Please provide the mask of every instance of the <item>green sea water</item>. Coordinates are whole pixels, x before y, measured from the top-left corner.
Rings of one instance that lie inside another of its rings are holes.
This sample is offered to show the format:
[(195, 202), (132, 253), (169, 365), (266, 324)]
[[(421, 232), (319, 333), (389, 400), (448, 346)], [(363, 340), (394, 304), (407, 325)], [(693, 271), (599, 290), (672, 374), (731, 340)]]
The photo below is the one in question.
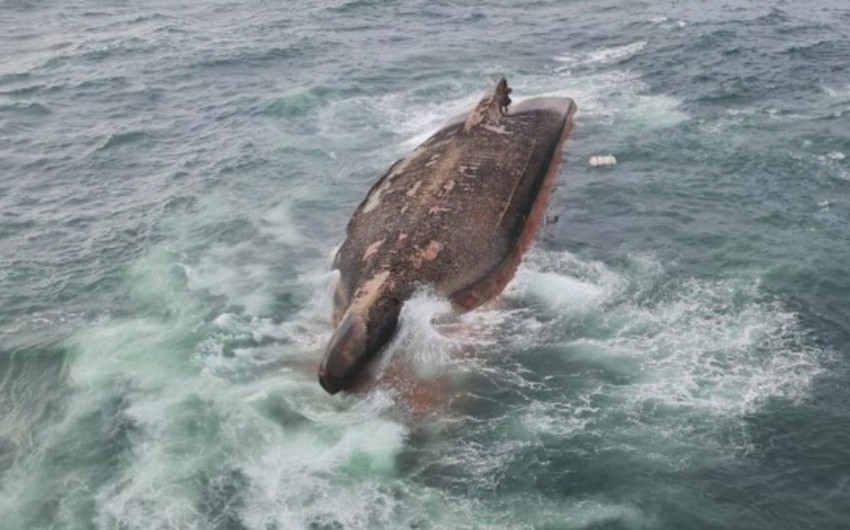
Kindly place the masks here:
[[(0, 528), (10, 529), (670, 528), (850, 528), (850, 160), (850, 6), (841, 0), (787, 1), (491, 1), (469, 5), (447, 1), (125, 2), (0, 2)], [(461, 316), (432, 293), (422, 292), (404, 306), (399, 334), (384, 354), (385, 361), (404, 361), (421, 382), (439, 382), (440, 397), (424, 412), (410, 404), (408, 388), (386, 381), (362, 396), (327, 396), (316, 381), (316, 368), (331, 331), (332, 255), (357, 204), (389, 165), (479, 98), (500, 74), (509, 78), (515, 100), (542, 95), (572, 96), (580, 109), (549, 212), (560, 220), (545, 227), (512, 283), (494, 304)], [(616, 155), (614, 167), (589, 167), (593, 155)]]

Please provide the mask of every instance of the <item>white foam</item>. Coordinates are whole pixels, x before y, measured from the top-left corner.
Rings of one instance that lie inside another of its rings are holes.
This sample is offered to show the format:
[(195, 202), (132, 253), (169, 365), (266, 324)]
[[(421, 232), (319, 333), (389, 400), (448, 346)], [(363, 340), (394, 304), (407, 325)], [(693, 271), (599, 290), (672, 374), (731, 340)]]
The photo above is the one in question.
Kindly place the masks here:
[[(665, 288), (667, 294), (657, 299), (658, 282), (664, 278), (663, 269), (653, 260), (631, 258), (626, 277), (600, 263), (586, 261), (568, 253), (551, 253), (536, 251), (532, 253), (505, 294), (513, 307), (488, 311), (489, 336), (499, 337), (499, 351), (535, 350), (545, 344), (572, 360), (591, 367), (585, 375), (575, 374), (576, 394), (571, 400), (536, 401), (526, 406), (518, 421), (534, 435), (573, 436), (604, 425), (610, 444), (658, 443), (690, 445), (697, 435), (709, 449), (721, 451), (748, 447), (744, 418), (772, 399), (804, 400), (814, 379), (822, 372), (822, 363), (827, 354), (810, 343), (809, 336), (796, 315), (777, 301), (762, 300), (757, 282), (748, 279), (716, 281), (690, 279)], [(540, 388), (539, 384), (525, 385), (522, 371), (492, 371), (485, 353), (475, 357), (479, 370), (489, 370), (500, 385)], [(557, 312), (559, 318), (540, 321), (541, 311), (525, 312), (515, 304), (541, 303)], [(740, 436), (724, 440), (731, 423)], [(600, 369), (616, 382), (597, 378)], [(662, 458), (663, 465), (684, 465)], [(688, 426), (700, 424), (699, 434)]]
[(282, 244), (289, 245), (295, 245), (303, 242), (303, 237), (299, 227), (295, 221), (292, 212), (292, 199), (289, 198), (263, 213), (260, 218), (261, 222), (257, 224), (262, 232), (274, 238)]
[(520, 422), (530, 431), (538, 435), (543, 434), (567, 438), (574, 435), (587, 432), (591, 427), (596, 415), (600, 412), (598, 407), (593, 407), (590, 400), (592, 395), (601, 395), (601, 387), (580, 397), (578, 403), (564, 402), (547, 402), (537, 401), (533, 402), (524, 410)]
[(591, 118), (594, 124), (613, 126), (612, 132), (616, 135), (633, 135), (645, 131), (672, 127), (691, 118), (681, 107), (681, 100), (669, 95), (648, 93), (648, 86), (641, 80), (638, 71), (604, 71), (576, 74), (568, 68), (556, 68), (556, 75), (536, 77), (526, 82), (538, 88), (540, 93), (534, 95), (547, 96), (571, 97), (576, 101), (582, 116)]
[(659, 27), (663, 29), (673, 29), (682, 28), (686, 26), (687, 22), (683, 20), (679, 19), (672, 19), (666, 16), (657, 16), (650, 18), (649, 22), (654, 25)]
[[(272, 524), (285, 528), (303, 527), (328, 516), (346, 527), (364, 528), (369, 516), (375, 511), (374, 502), (384, 496), (375, 488), (383, 477), (392, 477), (395, 472), (395, 457), (403, 445), (406, 431), (398, 424), (374, 418), (360, 417), (356, 422), (338, 423), (327, 423), (324, 436), (313, 430), (290, 433), (280, 432), (265, 445), (265, 449), (241, 465), (249, 481), (242, 521), (252, 528), (262, 528)], [(346, 480), (357, 480), (358, 487), (346, 487)]]
[(245, 242), (234, 245), (212, 247), (204, 254), (198, 263), (191, 266), (184, 264), (190, 290), (206, 291), (224, 297), (232, 303), (241, 305), (252, 315), (265, 314), (273, 301), (272, 295), (273, 291), (268, 265), (245, 258), (254, 254), (255, 242)]
[(605, 291), (603, 287), (589, 282), (585, 282), (571, 277), (549, 272), (542, 272), (538, 273), (526, 272), (524, 279), (526, 283), (524, 295), (530, 298), (542, 301), (550, 307), (556, 308), (560, 311), (574, 312), (591, 310), (605, 300)]
[(382, 121), (407, 139), (401, 143), (400, 147), (406, 151), (414, 148), (422, 143), (446, 124), (455, 115), (466, 115), (489, 87), (483, 87), (477, 90), (469, 88), (466, 93), (459, 91), (455, 98), (434, 103), (424, 103), (415, 104), (403, 95), (396, 95), (385, 97), (377, 103), (377, 107), (383, 114)]
[(637, 97), (637, 105), (625, 108), (624, 114), (624, 120), (637, 129), (652, 130), (670, 128), (690, 119), (689, 115), (681, 109), (681, 101), (671, 96), (665, 95), (642, 95)]
[[(449, 438), (434, 458), (442, 465), (456, 464), (477, 487), (497, 487), (501, 475), (517, 455), (541, 444), (538, 437), (562, 439), (593, 435), (602, 448), (615, 447), (666, 466), (686, 466), (688, 458), (705, 450), (730, 451), (722, 433), (731, 423), (746, 433), (743, 418), (771, 399), (805, 399), (812, 379), (820, 372), (819, 355), (796, 316), (779, 302), (760, 299), (757, 283), (744, 279), (723, 281), (687, 280), (658, 289), (665, 276), (663, 267), (650, 257), (630, 257), (617, 268), (567, 252), (537, 250), (532, 250), (504, 295), (486, 307), (457, 318), (446, 301), (430, 293), (420, 293), (404, 305), (399, 332), (388, 355), (410, 355), (427, 376), (442, 372), (473, 371), (506, 393), (517, 392), (527, 397), (502, 418), (478, 422), (446, 411), (434, 420), (438, 444), (441, 425), (461, 424), (465, 430), (500, 422), (487, 444)], [(198, 511), (199, 486), (211, 470), (238, 475), (239, 502), (233, 513), (247, 528), (296, 527), (324, 524), (355, 528), (411, 526), (422, 513), (437, 513), (432, 524), (452, 527), (482, 523), (481, 506), (455, 497), (446, 509), (445, 492), (398, 476), (398, 458), (408, 445), (409, 422), (400, 410), (399, 394), (380, 385), (364, 397), (328, 397), (315, 383), (315, 372), (267, 368), (270, 359), (315, 357), (332, 328), (326, 310), (335, 275), (323, 272), (303, 274), (296, 283), (315, 300), (281, 323), (245, 314), (222, 312), (205, 324), (193, 310), (184, 310), (172, 319), (149, 317), (105, 321), (76, 336), (70, 374), (79, 391), (69, 403), (67, 419), (44, 436), (47, 446), (60, 446), (85, 418), (117, 396), (127, 401), (125, 416), (133, 423), (132, 450), (123, 454), (115, 479), (100, 486), (95, 495), (97, 525), (133, 528), (203, 528), (208, 522)], [(576, 527), (608, 521), (643, 521), (643, 515), (635, 507), (583, 499), (564, 505), (526, 498), (535, 507), (528, 519), (543, 524), (556, 518)], [(160, 267), (141, 266), (141, 270), (168, 277), (138, 281), (161, 288), (147, 303), (194, 308), (193, 290), (172, 281), (166, 252)], [(530, 371), (522, 356), (538, 353), (543, 347), (587, 369), (570, 375), (560, 366), (555, 374), (575, 376), (567, 383)], [(228, 357), (214, 353), (232, 339), (279, 339), (272, 347), (249, 343)], [(496, 525), (507, 508), (486, 506)], [(284, 409), (292, 420), (271, 418), (266, 410)], [(247, 378), (238, 374), (253, 366), (257, 371)], [(40, 492), (36, 477), (29, 489)]]
[(429, 292), (422, 292), (405, 302), (399, 320), (399, 330), (393, 345), (394, 349), (404, 351), (414, 355), (423, 367), (431, 365), (439, 365), (447, 361), (449, 357), (449, 352), (457, 346), (457, 342), (441, 333), (436, 322), (442, 318), (453, 317), (454, 313), (449, 302), (445, 299)]
[(647, 46), (647, 41), (636, 41), (636, 42), (624, 45), (606, 48), (600, 48), (586, 53), (573, 55), (562, 55), (554, 57), (557, 61), (570, 64), (588, 64), (599, 63), (606, 64), (616, 62), (630, 57), (642, 51)]
[(490, 87), (485, 85), (453, 83), (453, 90), (450, 96), (437, 99), (425, 99), (414, 91), (385, 94), (377, 96), (360, 96), (347, 100), (333, 102), (324, 109), (319, 120), (323, 128), (323, 135), (333, 137), (336, 143), (345, 143), (339, 134), (353, 135), (353, 141), (358, 141), (363, 138), (363, 128), (369, 126), (378, 129), (387, 129), (406, 139), (398, 144), (389, 146), (384, 149), (386, 158), (391, 161), (406, 154), (415, 147), (423, 142), (455, 115), (467, 114), (485, 91)]
[(844, 86), (838, 87), (831, 87), (825, 85), (821, 87), (824, 92), (829, 98), (843, 102), (850, 100), (850, 84)]
[[(599, 49), (580, 56), (561, 56), (554, 58), (562, 64), (549, 74), (511, 75), (509, 81), (515, 90), (512, 96), (518, 101), (539, 96), (571, 97), (575, 100), (582, 116), (592, 119), (595, 124), (616, 125), (612, 130), (615, 136), (629, 136), (646, 131), (673, 127), (691, 118), (682, 108), (682, 101), (670, 95), (649, 93), (649, 87), (641, 80), (639, 70), (609, 70), (607, 65), (638, 53), (648, 44), (645, 40), (625, 45)], [(489, 86), (480, 82), (448, 81), (449, 87), (441, 87), (429, 96), (423, 96), (420, 89), (387, 94), (362, 96), (333, 102), (323, 109), (318, 120), (322, 128), (322, 135), (331, 138), (333, 143), (343, 146), (353, 142), (357, 146), (370, 128), (377, 132), (389, 131), (404, 139), (396, 144), (387, 144), (367, 159), (376, 165), (372, 170), (377, 173), (424, 141), (443, 126), (454, 116), (467, 114)], [(580, 66), (580, 72), (572, 71)]]
[[(822, 164), (827, 167), (829, 172), (839, 179), (844, 180), (850, 180), (850, 169), (843, 163), (846, 158), (845, 152), (837, 151), (833, 151), (828, 153), (819, 155), (815, 155), (815, 159)], [(811, 147), (811, 142), (804, 146), (807, 147)]]
[[(535, 248), (525, 257), (524, 261), (517, 274), (517, 279), (512, 285), (509, 292), (522, 291), (525, 286), (528, 278), (541, 275), (556, 282), (564, 282), (583, 286), (579, 291), (595, 293), (595, 296), (584, 297), (589, 300), (600, 301), (613, 295), (624, 286), (625, 279), (622, 275), (614, 271), (601, 262), (592, 260), (584, 260), (569, 251), (545, 252)], [(570, 292), (553, 284), (550, 290), (544, 285), (544, 289), (551, 295), (555, 293), (567, 293)]]
[[(335, 519), (350, 513), (354, 524), (367, 512), (369, 496), (356, 500), (357, 491), (344, 486), (346, 478), (361, 481), (394, 475), (396, 454), (403, 445), (407, 428), (382, 416), (392, 401), (378, 390), (363, 400), (332, 398), (323, 393), (314, 380), (298, 372), (282, 371), (235, 385), (224, 370), (196, 370), (189, 340), (200, 321), (188, 315), (176, 320), (140, 319), (104, 323), (78, 336), (73, 343), (80, 354), (72, 366), (72, 380), (86, 392), (75, 398), (58, 438), (84, 416), (110, 398), (114, 381), (126, 380), (128, 384), (126, 417), (131, 418), (136, 431), (132, 453), (127, 455), (116, 479), (102, 486), (96, 493), (97, 525), (133, 528), (203, 528), (207, 525), (199, 512), (196, 497), (201, 473), (231, 465), (247, 478), (249, 491), (241, 519), (250, 527), (262, 527), (259, 521), (275, 521), (284, 526), (305, 526), (317, 517), (330, 513)], [(225, 312), (214, 319), (210, 338), (225, 339), (269, 330), (281, 333), (298, 328), (298, 321), (279, 327), (262, 320), (248, 320), (244, 316)], [(284, 430), (258, 413), (269, 401), (283, 397), (292, 414), (303, 416), (305, 424)], [(229, 358), (212, 356), (222, 365), (263, 364), (254, 354), (262, 348), (251, 346)], [(304, 278), (307, 283), (322, 291), (330, 274)], [(317, 495), (332, 493), (339, 503), (311, 504)], [(308, 326), (313, 317), (309, 309), (295, 316)], [(350, 510), (349, 501), (362, 500), (363, 511)], [(188, 292), (179, 290), (172, 295), (184, 298)]]

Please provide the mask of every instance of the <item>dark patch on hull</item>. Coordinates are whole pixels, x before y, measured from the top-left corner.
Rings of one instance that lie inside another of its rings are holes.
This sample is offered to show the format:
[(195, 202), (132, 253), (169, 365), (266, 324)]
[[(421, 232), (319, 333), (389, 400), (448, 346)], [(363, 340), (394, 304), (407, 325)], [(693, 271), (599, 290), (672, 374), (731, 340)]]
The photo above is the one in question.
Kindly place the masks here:
[[(539, 226), (556, 179), (563, 145), (571, 130), (575, 104), (569, 98), (536, 98), (521, 103), (504, 115), (504, 107), (509, 103), (507, 83), (502, 82), (481, 101), (465, 120), (452, 123), (441, 129), (406, 157), (396, 162), (369, 192), (348, 223), (347, 236), (333, 263), (342, 272), (335, 296), (335, 321), (346, 330), (356, 321), (362, 329), (394, 330), (395, 322), (389, 328), (376, 320), (397, 319), (396, 305), (387, 310), (387, 300), (405, 301), (418, 286), (428, 285), (451, 300), (459, 310), (469, 310), (498, 294), (512, 277)], [(332, 377), (325, 368), (336, 356), (362, 368), (364, 361), (359, 355), (374, 356), (376, 352), (359, 349), (360, 355), (334, 353), (333, 345), (327, 352), (320, 379), (328, 390), (347, 387), (346, 383), (325, 384)], [(367, 340), (374, 349), (375, 340)], [(336, 334), (331, 344), (339, 342)]]

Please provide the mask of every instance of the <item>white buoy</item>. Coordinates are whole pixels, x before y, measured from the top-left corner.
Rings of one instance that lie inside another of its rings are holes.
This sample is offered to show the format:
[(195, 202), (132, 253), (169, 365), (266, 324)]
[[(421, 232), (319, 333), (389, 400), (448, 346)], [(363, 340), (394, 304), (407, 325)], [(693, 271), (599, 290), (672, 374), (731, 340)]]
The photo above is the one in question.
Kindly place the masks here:
[(589, 165), (592, 167), (604, 167), (613, 166), (617, 164), (617, 160), (615, 156), (611, 155), (598, 155), (596, 156), (592, 156), (589, 160)]

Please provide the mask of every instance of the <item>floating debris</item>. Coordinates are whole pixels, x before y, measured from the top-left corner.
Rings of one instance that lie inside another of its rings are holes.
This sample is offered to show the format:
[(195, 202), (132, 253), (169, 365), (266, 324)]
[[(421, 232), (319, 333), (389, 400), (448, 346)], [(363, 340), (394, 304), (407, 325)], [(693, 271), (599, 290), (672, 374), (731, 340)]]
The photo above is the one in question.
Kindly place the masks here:
[(617, 160), (615, 156), (611, 155), (606, 155), (602, 156), (596, 155), (598, 156), (592, 156), (589, 160), (589, 165), (592, 167), (604, 167), (613, 166), (617, 164)]

